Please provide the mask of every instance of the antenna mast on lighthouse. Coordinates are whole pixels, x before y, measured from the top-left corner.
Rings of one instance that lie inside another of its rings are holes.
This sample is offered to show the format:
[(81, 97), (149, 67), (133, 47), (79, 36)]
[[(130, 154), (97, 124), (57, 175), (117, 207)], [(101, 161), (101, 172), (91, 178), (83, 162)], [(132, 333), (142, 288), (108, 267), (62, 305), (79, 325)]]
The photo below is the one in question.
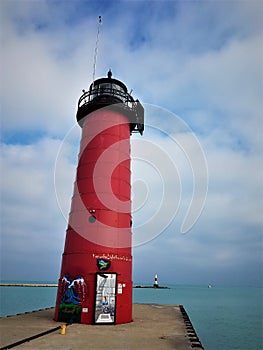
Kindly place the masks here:
[(93, 78), (92, 82), (93, 81), (92, 85), (94, 86), (95, 76), (96, 70), (96, 66), (98, 51), (99, 37), (100, 33), (100, 29), (102, 22), (102, 18), (100, 15), (98, 18), (98, 25), (96, 41), (94, 54), (93, 69)]

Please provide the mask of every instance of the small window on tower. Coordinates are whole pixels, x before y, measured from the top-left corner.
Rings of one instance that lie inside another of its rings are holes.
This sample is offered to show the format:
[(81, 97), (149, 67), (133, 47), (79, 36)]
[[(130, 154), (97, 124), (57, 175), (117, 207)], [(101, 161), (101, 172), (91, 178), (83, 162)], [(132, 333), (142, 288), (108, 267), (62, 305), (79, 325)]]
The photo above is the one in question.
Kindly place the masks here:
[(93, 215), (91, 215), (88, 220), (89, 220), (90, 223), (95, 223), (96, 221), (96, 217)]

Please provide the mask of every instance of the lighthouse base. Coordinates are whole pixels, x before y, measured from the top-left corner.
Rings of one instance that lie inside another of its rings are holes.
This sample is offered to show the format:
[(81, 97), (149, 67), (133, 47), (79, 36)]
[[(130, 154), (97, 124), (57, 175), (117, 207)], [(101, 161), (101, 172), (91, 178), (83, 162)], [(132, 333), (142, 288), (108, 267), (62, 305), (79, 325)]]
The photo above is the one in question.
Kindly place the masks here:
[(69, 275), (60, 279), (58, 286), (58, 296), (54, 320), (71, 324), (73, 323), (92, 324), (117, 324), (128, 323), (132, 321), (132, 282), (123, 280), (117, 273), (111, 272), (102, 272), (93, 274), (86, 277), (81, 277), (71, 280)]

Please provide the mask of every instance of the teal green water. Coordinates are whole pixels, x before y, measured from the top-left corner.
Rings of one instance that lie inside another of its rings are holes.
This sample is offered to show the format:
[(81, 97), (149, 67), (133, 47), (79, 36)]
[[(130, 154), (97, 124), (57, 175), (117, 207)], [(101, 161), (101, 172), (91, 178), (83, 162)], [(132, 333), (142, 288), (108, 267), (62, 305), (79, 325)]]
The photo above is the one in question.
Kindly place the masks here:
[(263, 349), (263, 340), (262, 336), (263, 326), (262, 320), (263, 308), (262, 288), (250, 287), (219, 287), (207, 288), (207, 286), (173, 286), (173, 288), (165, 290), (143, 289), (142, 290), (134, 289), (134, 302), (146, 303), (182, 304), (185, 308), (203, 345), (206, 350), (259, 350)]
[[(206, 350), (258, 350), (263, 349), (262, 328), (263, 301), (262, 292), (262, 288), (252, 287), (217, 287), (207, 288), (207, 286), (182, 286), (170, 285), (171, 289), (143, 289), (137, 288), (133, 289), (133, 303), (183, 304), (202, 343)], [(42, 287), (35, 288), (31, 287), (1, 287), (1, 316), (9, 315), (54, 306), (56, 295), (56, 288)]]

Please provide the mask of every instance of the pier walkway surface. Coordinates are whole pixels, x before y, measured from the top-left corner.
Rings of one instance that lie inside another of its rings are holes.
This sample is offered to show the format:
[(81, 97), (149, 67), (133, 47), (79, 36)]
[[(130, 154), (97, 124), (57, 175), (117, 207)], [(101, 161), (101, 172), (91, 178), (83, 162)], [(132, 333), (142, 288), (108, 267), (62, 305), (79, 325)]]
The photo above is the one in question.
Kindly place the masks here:
[[(58, 350), (107, 349), (124, 350), (134, 349), (141, 350), (168, 349), (187, 350), (195, 348), (199, 349), (203, 348), (183, 307), (178, 305), (165, 305), (133, 304), (133, 322), (125, 324), (113, 325), (95, 325), (73, 324), (66, 327), (66, 332), (63, 336), (59, 328), (63, 323), (53, 321), (54, 308), (46, 309), (18, 315), (0, 318), (1, 349), (11, 349)], [(26, 339), (30, 340), (25, 342), (20, 342)], [(16, 346), (10, 347), (11, 343)]]

